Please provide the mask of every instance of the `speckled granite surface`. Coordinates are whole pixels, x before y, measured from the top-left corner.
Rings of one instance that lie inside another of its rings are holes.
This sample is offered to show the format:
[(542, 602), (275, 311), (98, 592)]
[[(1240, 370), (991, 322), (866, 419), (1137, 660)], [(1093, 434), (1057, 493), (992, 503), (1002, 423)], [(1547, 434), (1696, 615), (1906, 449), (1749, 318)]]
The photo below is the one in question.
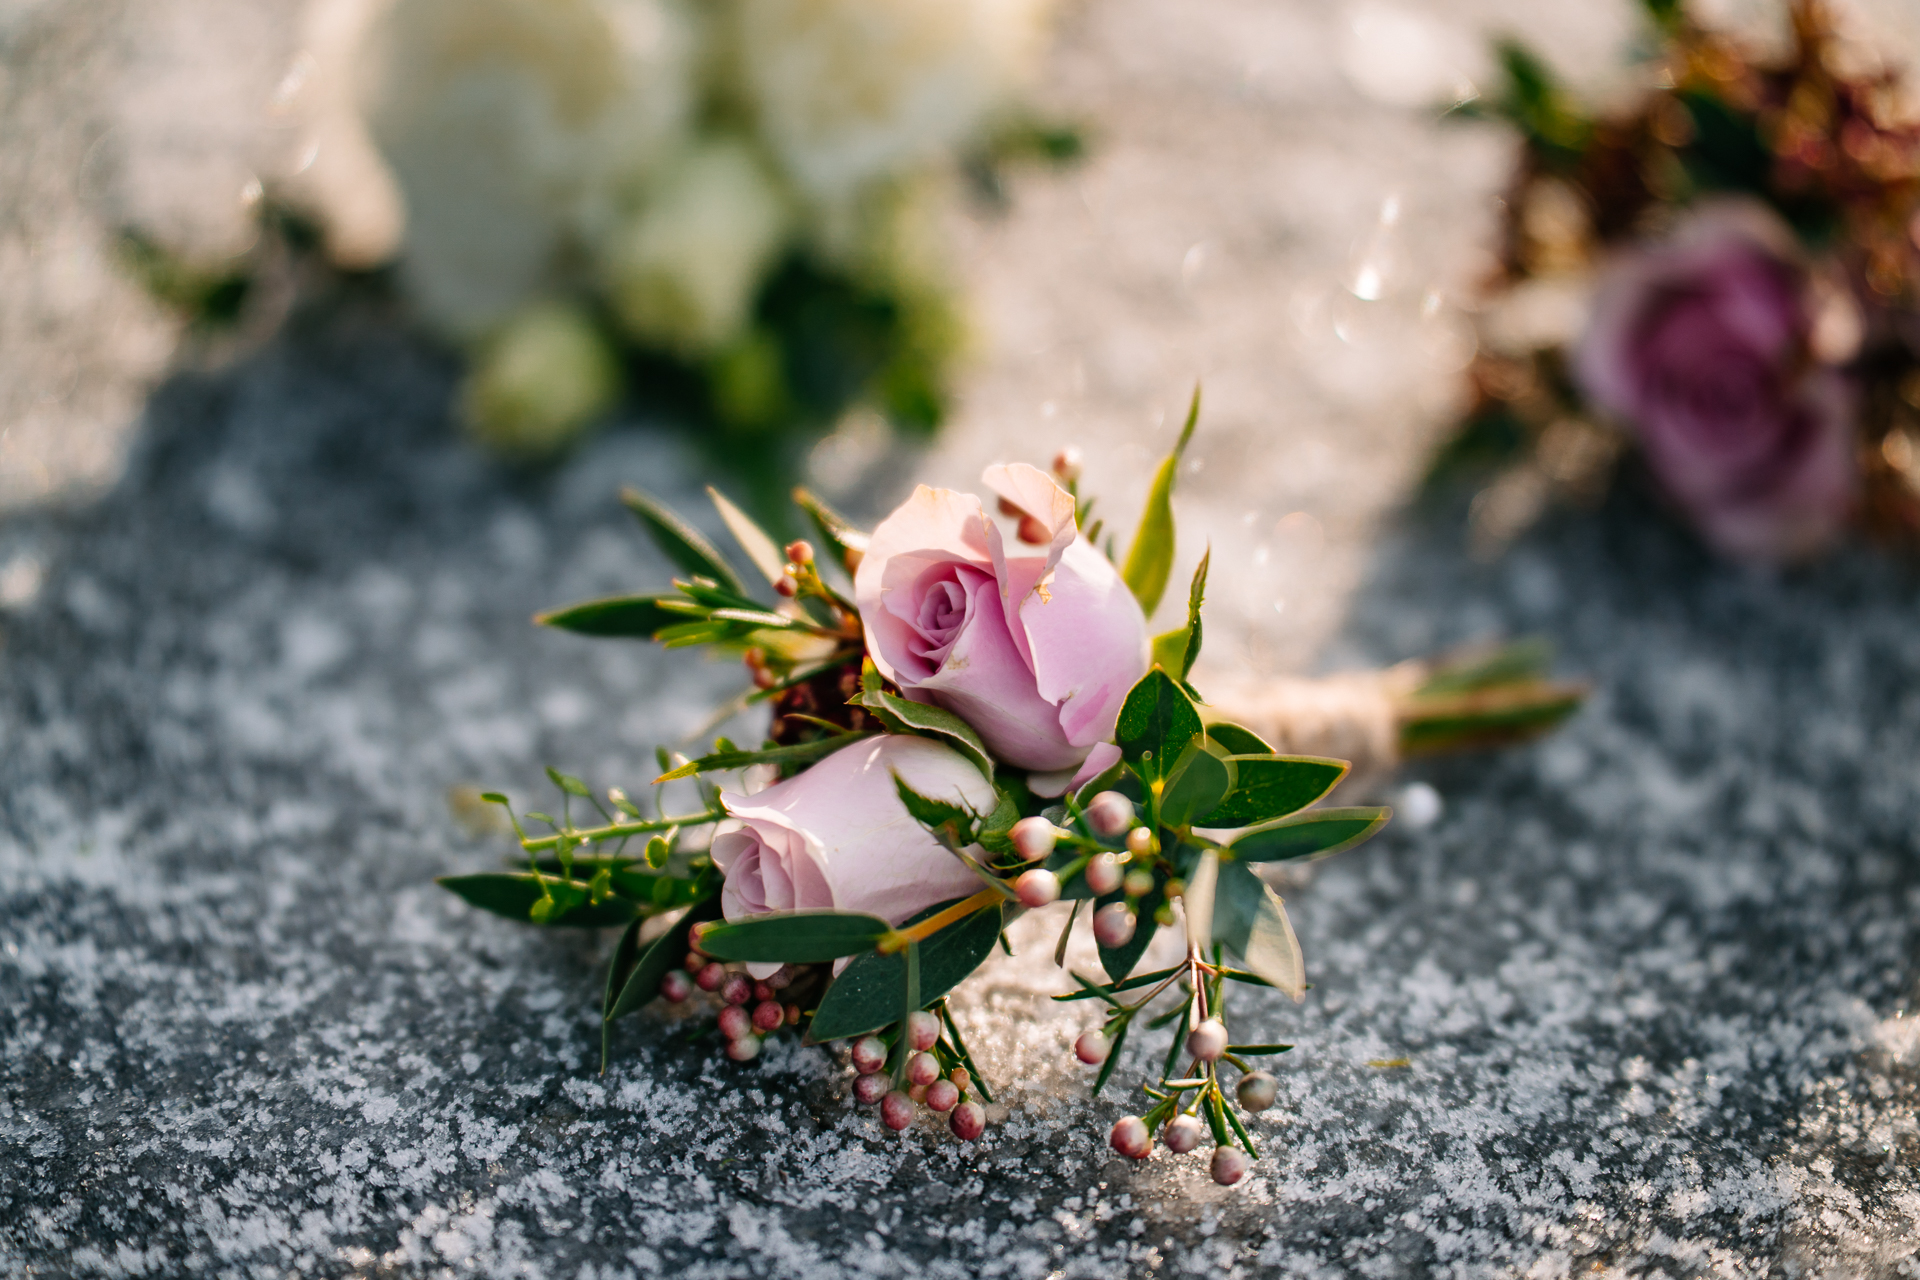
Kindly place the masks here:
[(623, 479), (682, 494), (690, 482), (671, 436), (621, 431), (545, 481), (507, 481), (459, 451), (439, 422), (449, 371), (374, 321), (311, 323), (227, 374), (178, 379), (153, 401), (130, 477), (97, 508), (0, 526), (6, 554), (31, 545), (48, 566), (39, 594), (6, 616), (0, 675), (0, 1261), (12, 1274), (715, 1276), (1268, 1274), (1334, 1276), (1902, 1274), (1917, 1245), (1914, 982), (1920, 647), (1913, 576), (1856, 553), (1817, 578), (1765, 579), (1710, 565), (1627, 495), (1597, 521), (1547, 527), (1498, 567), (1470, 568), (1457, 554), (1458, 512), (1417, 515), (1386, 537), (1341, 640), (1343, 657), (1387, 659), (1496, 628), (1550, 633), (1601, 692), (1560, 739), (1522, 753), (1426, 769), (1448, 803), (1441, 820), (1324, 864), (1290, 895), (1316, 987), (1304, 1005), (1241, 997), (1243, 1024), (1300, 1046), (1281, 1061), (1282, 1103), (1255, 1127), (1270, 1154), (1240, 1189), (1214, 1189), (1195, 1156), (1124, 1166), (1100, 1142), (1121, 1101), (1089, 1102), (1065, 1059), (1081, 1013), (1040, 998), (1061, 984), (1037, 919), (961, 1001), (1004, 1105), (973, 1148), (930, 1128), (893, 1136), (846, 1101), (849, 1072), (819, 1052), (785, 1048), (738, 1068), (646, 1016), (621, 1027), (612, 1071), (595, 1075), (597, 968), (611, 939), (539, 933), (470, 912), (429, 879), (500, 857), (501, 840), (463, 834), (447, 808), (450, 786), (504, 781), (528, 796), (545, 760), (607, 782), (635, 780), (655, 734), (691, 731), (732, 672), (640, 648), (542, 634), (524, 622), (535, 606), (656, 578), (662, 569), (611, 500)]

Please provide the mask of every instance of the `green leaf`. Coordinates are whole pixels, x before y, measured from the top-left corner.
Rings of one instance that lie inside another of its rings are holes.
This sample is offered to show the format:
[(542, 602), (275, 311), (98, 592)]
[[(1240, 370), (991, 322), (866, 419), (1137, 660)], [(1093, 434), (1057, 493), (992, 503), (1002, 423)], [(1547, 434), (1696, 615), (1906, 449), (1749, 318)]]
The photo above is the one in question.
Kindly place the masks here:
[(1159, 820), (1163, 826), (1178, 828), (1188, 826), (1198, 815), (1210, 813), (1235, 789), (1237, 767), (1230, 758), (1214, 752), (1202, 736), (1189, 741), (1175, 765), (1160, 803)]
[(1204, 591), (1210, 564), (1210, 546), (1198, 566), (1190, 586), (1187, 625), (1154, 638), (1152, 652), (1152, 661), (1170, 672), (1178, 672), (1182, 681), (1189, 675), (1200, 652), (1203, 637), (1202, 614)]
[(1096, 984), (1076, 973), (1070, 974), (1082, 985), (1080, 990), (1050, 997), (1056, 1002), (1065, 1002), (1096, 998), (1107, 999), (1112, 994), (1134, 989), (1161, 981), (1171, 976), (1184, 966), (1175, 966), (1169, 968), (1133, 976), (1123, 981), (1115, 982), (1107, 986)]
[(702, 949), (721, 960), (778, 963), (823, 963), (871, 949), (892, 930), (884, 920), (869, 914), (824, 910), (773, 913), (734, 920), (708, 930), (702, 937)]
[(1304, 969), (1299, 947), (1281, 900), (1244, 862), (1221, 860), (1213, 921), (1213, 938), (1241, 957), (1247, 969), (1297, 1000), (1304, 998)]
[(826, 504), (804, 487), (794, 489), (792, 497), (809, 517), (824, 540), (835, 550), (841, 566), (851, 577), (859, 557), (864, 556), (870, 540), (868, 535)]
[(1251, 730), (1232, 722), (1218, 721), (1206, 724), (1206, 732), (1210, 740), (1236, 756), (1274, 754), (1272, 746)]
[(1010, 837), (1011, 828), (1023, 817), (1019, 805), (1006, 790), (996, 790), (996, 807), (983, 819), (982, 826), (977, 838), (983, 849), (991, 853), (1002, 854), (1015, 853)]
[[(1103, 968), (1112, 982), (1120, 982), (1127, 978), (1149, 945), (1158, 927), (1153, 915), (1165, 900), (1165, 876), (1163, 870), (1156, 870), (1154, 887), (1134, 904), (1136, 915), (1136, 929), (1128, 942), (1117, 948), (1098, 947)], [(1120, 894), (1099, 900), (1102, 907), (1111, 901), (1123, 901)]]
[(707, 493), (736, 541), (754, 565), (771, 584), (777, 583), (785, 574), (786, 558), (778, 544), (749, 516), (712, 486), (708, 486)]
[(719, 917), (722, 908), (717, 894), (691, 907), (681, 919), (642, 950), (638, 941), (642, 921), (636, 920), (624, 931), (609, 971), (603, 999), (603, 1039), (602, 1072), (606, 1067), (607, 1025), (641, 1008), (656, 997), (665, 974), (680, 966), (689, 949), (688, 936), (693, 924)]
[(1202, 721), (1192, 699), (1174, 678), (1156, 666), (1129, 691), (1116, 725), (1116, 740), (1126, 761), (1150, 779), (1164, 778), (1189, 742), (1203, 733)]
[(1205, 813), (1198, 823), (1209, 828), (1228, 828), (1252, 825), (1297, 812), (1323, 797), (1345, 776), (1350, 766), (1346, 762), (1316, 757), (1270, 755), (1230, 756), (1236, 772), (1236, 788), (1219, 806)]
[(1290, 1051), (1295, 1047), (1291, 1044), (1272, 1043), (1267, 1044), (1229, 1045), (1227, 1052), (1243, 1056), (1269, 1056), (1281, 1054)]
[[(856, 1036), (884, 1027), (899, 1019), (907, 966), (903, 953), (885, 955), (872, 951), (854, 959), (832, 984), (813, 1018), (809, 1038), (816, 1043)], [(940, 930), (918, 944), (921, 1008), (939, 999), (978, 968), (992, 950), (1002, 926), (1002, 910), (994, 904)], [(950, 901), (928, 908), (905, 923), (911, 925), (953, 905)]]
[(957, 843), (970, 843), (976, 816), (970, 810), (942, 799), (927, 796), (913, 789), (895, 770), (893, 776), (896, 792), (910, 816), (930, 830), (936, 831), (952, 825), (956, 831)]
[(990, 782), (994, 776), (993, 758), (980, 736), (959, 716), (938, 706), (916, 702), (875, 688), (860, 695), (861, 705), (872, 711), (895, 732), (911, 733), (939, 739), (973, 761)]
[[(472, 905), (513, 920), (571, 927), (603, 927), (628, 923), (639, 913), (636, 904), (622, 897), (612, 897), (596, 905), (589, 902), (585, 885), (546, 877), (543, 882), (528, 872), (510, 873), (499, 872), (438, 877), (436, 882)], [(545, 919), (535, 917), (535, 906), (551, 897), (555, 905)]]
[(754, 751), (719, 751), (687, 762), (657, 777), (654, 782), (658, 784), (706, 773), (744, 768), (754, 764), (767, 763), (782, 765), (812, 763), (854, 742), (874, 735), (870, 732), (853, 732), (809, 742)]
[(1195, 428), (1200, 405), (1200, 390), (1196, 386), (1185, 424), (1172, 453), (1162, 462), (1151, 485), (1145, 508), (1122, 570), (1122, 576), (1146, 615), (1151, 616), (1163, 596), (1170, 574), (1175, 551), (1175, 529), (1171, 500), (1180, 462)]
[(622, 501), (642, 523), (667, 559), (686, 573), (709, 578), (738, 595), (745, 595), (744, 584), (726, 559), (697, 529), (650, 495), (636, 488), (629, 487), (622, 490)]
[(1238, 836), (1229, 847), (1232, 857), (1243, 862), (1272, 862), (1344, 851), (1370, 838), (1392, 815), (1388, 808), (1352, 807), (1314, 810), (1255, 827)]
[(1097, 1097), (1110, 1078), (1117, 1066), (1131, 1026), (1131, 1020), (1121, 1021), (1119, 1029), (1110, 1043), (1108, 1053), (1102, 1065), (1092, 1088), (1091, 1095)]
[(565, 793), (573, 796), (586, 798), (591, 796), (590, 790), (582, 780), (574, 776), (565, 774), (548, 765), (546, 772), (550, 780)]
[(621, 596), (596, 599), (537, 614), (532, 619), (536, 624), (590, 636), (651, 638), (662, 628), (684, 622), (684, 614), (661, 607), (662, 595)]

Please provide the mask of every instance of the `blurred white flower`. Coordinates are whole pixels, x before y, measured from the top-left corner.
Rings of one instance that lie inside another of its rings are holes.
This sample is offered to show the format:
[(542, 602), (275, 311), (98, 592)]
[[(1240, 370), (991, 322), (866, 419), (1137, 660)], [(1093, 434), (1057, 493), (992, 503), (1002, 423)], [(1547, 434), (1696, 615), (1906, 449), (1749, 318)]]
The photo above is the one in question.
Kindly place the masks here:
[(555, 302), (538, 302), (513, 315), (481, 348), (462, 394), (462, 410), (469, 427), (483, 441), (501, 453), (537, 457), (555, 453), (610, 408), (621, 390), (618, 361), (599, 329), (577, 308)]
[(670, 0), (393, 0), (371, 24), (361, 50), (359, 92), (368, 127), (398, 182), (407, 215), (403, 264), (419, 302), (431, 317), (455, 333), (479, 334), (527, 302), (554, 274), (575, 235), (595, 230), (672, 150), (684, 133), (692, 99), (696, 31), (687, 13)]
[(970, 137), (994, 111), (1006, 105), (1032, 74), (1042, 49), (1048, 0), (738, 0), (732, 35), (740, 93), (756, 114), (759, 129), (795, 184), (816, 201), (839, 201), (869, 181), (935, 158)]
[(785, 243), (791, 219), (789, 202), (754, 150), (740, 139), (724, 138), (689, 149), (670, 169), (664, 171), (629, 224), (612, 234), (603, 249), (606, 285), (613, 308), (632, 335), (690, 356), (705, 355), (729, 343), (745, 328), (760, 281)]

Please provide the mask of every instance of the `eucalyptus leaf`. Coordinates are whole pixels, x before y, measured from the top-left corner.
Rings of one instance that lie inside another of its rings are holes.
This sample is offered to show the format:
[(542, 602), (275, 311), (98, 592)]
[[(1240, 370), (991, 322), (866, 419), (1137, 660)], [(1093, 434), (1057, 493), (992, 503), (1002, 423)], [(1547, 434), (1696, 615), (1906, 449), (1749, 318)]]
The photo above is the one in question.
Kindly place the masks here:
[(712, 486), (708, 486), (707, 493), (736, 541), (754, 565), (771, 584), (777, 583), (785, 574), (786, 558), (778, 544), (748, 515)]
[(1218, 829), (1248, 826), (1295, 813), (1323, 797), (1345, 776), (1350, 766), (1344, 761), (1315, 757), (1271, 755), (1239, 755), (1230, 757), (1236, 772), (1236, 788), (1222, 803), (1196, 820), (1200, 825)]
[(609, 597), (592, 600), (537, 614), (532, 619), (537, 624), (588, 636), (652, 638), (661, 629), (684, 621), (684, 615), (663, 606), (664, 597), (655, 595)]
[(702, 936), (701, 948), (714, 957), (730, 961), (802, 964), (827, 962), (874, 948), (892, 929), (882, 918), (862, 913), (816, 910), (773, 913), (733, 920), (710, 929)]
[(710, 578), (738, 595), (745, 595), (744, 584), (727, 560), (697, 529), (652, 496), (636, 488), (630, 487), (622, 490), (622, 501), (642, 523), (668, 560), (685, 572)]
[(1122, 569), (1122, 577), (1146, 615), (1151, 616), (1164, 594), (1175, 554), (1175, 528), (1171, 500), (1181, 459), (1196, 426), (1200, 403), (1200, 390), (1196, 387), (1185, 424), (1172, 453), (1161, 463), (1152, 482), (1142, 516)]
[(1159, 817), (1162, 825), (1175, 828), (1187, 827), (1197, 816), (1215, 810), (1236, 786), (1237, 767), (1232, 759), (1209, 750), (1205, 739), (1197, 737), (1190, 741), (1175, 764), (1161, 799)]
[(1370, 807), (1343, 807), (1313, 810), (1252, 828), (1238, 835), (1229, 846), (1232, 857), (1244, 862), (1273, 862), (1341, 852), (1363, 842), (1377, 832), (1391, 816), (1391, 809)]
[(623, 936), (612, 967), (603, 1004), (603, 1022), (611, 1022), (635, 1011), (654, 999), (666, 974), (680, 965), (689, 951), (688, 935), (694, 925), (721, 916), (720, 896), (716, 894), (690, 908), (680, 920), (644, 948), (637, 945), (639, 922), (635, 922)]
[[(871, 951), (855, 958), (831, 985), (812, 1020), (809, 1038), (816, 1043), (866, 1034), (899, 1020), (906, 977), (905, 953), (886, 955)], [(976, 970), (992, 950), (1003, 924), (1001, 907), (992, 905), (940, 930), (919, 943), (920, 1007), (935, 1002)], [(948, 901), (925, 910), (905, 923), (912, 925), (954, 904)]]
[[(602, 927), (625, 924), (639, 914), (637, 904), (623, 897), (611, 897), (596, 905), (588, 901), (585, 885), (550, 878), (538, 879), (531, 873), (494, 872), (439, 877), (436, 882), (474, 906), (516, 921), (568, 927)], [(535, 917), (535, 905), (550, 897), (556, 905), (545, 919)]]
[(935, 705), (917, 702), (879, 689), (860, 694), (861, 705), (875, 712), (896, 732), (908, 732), (937, 739), (968, 757), (990, 782), (994, 776), (993, 757), (977, 732), (958, 715)]
[(716, 752), (686, 762), (654, 779), (655, 785), (705, 773), (738, 769), (761, 763), (783, 765), (813, 763), (861, 739), (873, 736), (871, 732), (854, 732), (804, 743), (752, 751), (737, 750)]
[(1148, 778), (1164, 778), (1189, 742), (1203, 733), (1203, 724), (1193, 701), (1178, 681), (1156, 666), (1133, 687), (1123, 704), (1116, 727), (1116, 739), (1125, 760)]
[(1300, 949), (1280, 898), (1242, 861), (1221, 860), (1213, 919), (1213, 938), (1241, 957), (1246, 969), (1298, 1001), (1305, 997), (1304, 967)]
[(1271, 745), (1254, 732), (1244, 726), (1228, 721), (1214, 721), (1205, 725), (1209, 740), (1236, 756), (1275, 754)]

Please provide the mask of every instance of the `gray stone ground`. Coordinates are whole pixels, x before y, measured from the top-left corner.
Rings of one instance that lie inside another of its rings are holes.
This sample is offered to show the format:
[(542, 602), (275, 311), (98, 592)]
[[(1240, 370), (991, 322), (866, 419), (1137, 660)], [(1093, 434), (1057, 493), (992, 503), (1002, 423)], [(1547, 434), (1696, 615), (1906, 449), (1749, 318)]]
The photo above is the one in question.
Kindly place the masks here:
[(151, 401), (127, 480), (95, 507), (0, 525), (1, 554), (29, 548), (48, 565), (42, 588), (6, 616), (0, 689), (0, 1262), (18, 1275), (1019, 1276), (1186, 1275), (1910, 1275), (1920, 1236), (1914, 985), (1919, 644), (1912, 573), (1856, 551), (1816, 575), (1766, 578), (1712, 564), (1627, 491), (1599, 519), (1552, 523), (1492, 568), (1460, 557), (1458, 504), (1415, 514), (1385, 536), (1339, 644), (1343, 658), (1386, 660), (1497, 629), (1551, 634), (1601, 691), (1562, 737), (1528, 751), (1425, 768), (1448, 807), (1430, 829), (1392, 831), (1289, 891), (1315, 986), (1304, 1005), (1240, 997), (1242, 1025), (1300, 1046), (1281, 1062), (1282, 1104), (1255, 1126), (1269, 1153), (1241, 1188), (1214, 1189), (1195, 1155), (1123, 1165), (1100, 1142), (1122, 1097), (1091, 1102), (1065, 1059), (1082, 1007), (1054, 1005), (1046, 920), (965, 990), (961, 1012), (1002, 1095), (987, 1138), (968, 1148), (930, 1127), (894, 1136), (847, 1103), (848, 1070), (818, 1051), (784, 1048), (741, 1068), (648, 1015), (620, 1028), (612, 1071), (597, 1076), (594, 1003), (610, 938), (542, 933), (470, 912), (429, 879), (502, 856), (500, 837), (461, 832), (448, 789), (503, 782), (531, 800), (542, 761), (632, 784), (656, 735), (690, 731), (734, 672), (650, 649), (545, 634), (525, 624), (534, 607), (658, 579), (664, 570), (611, 500), (621, 480), (684, 495), (692, 478), (670, 434), (618, 431), (548, 479), (508, 479), (464, 453), (443, 424), (449, 366), (353, 308), (308, 321), (227, 373), (179, 375)]

